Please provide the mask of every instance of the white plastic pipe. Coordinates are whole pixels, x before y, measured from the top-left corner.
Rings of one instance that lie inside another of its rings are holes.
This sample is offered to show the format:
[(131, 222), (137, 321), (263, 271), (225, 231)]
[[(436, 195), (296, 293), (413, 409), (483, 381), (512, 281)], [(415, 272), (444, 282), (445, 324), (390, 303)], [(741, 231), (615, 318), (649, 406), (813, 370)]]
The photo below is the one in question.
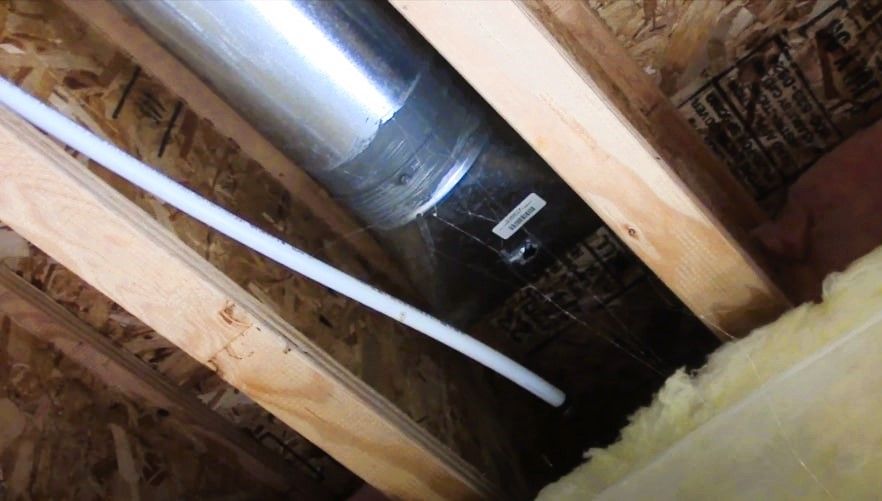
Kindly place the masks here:
[(553, 406), (560, 406), (565, 400), (565, 393), (503, 354), (431, 316), (333, 267), (274, 237), (186, 188), (141, 162), (50, 108), (4, 79), (0, 78), (0, 102), (33, 124), (146, 191), (220, 232), (267, 257), (422, 333), (458, 351), (500, 374)]

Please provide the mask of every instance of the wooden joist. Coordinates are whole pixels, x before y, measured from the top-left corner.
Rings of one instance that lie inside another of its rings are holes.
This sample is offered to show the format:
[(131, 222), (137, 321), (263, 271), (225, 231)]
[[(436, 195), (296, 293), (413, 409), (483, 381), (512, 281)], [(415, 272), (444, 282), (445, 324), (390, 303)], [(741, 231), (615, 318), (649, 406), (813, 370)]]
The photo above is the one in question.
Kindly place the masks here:
[(495, 490), (471, 467), (317, 347), (303, 335), (213, 267), (137, 207), (99, 179), (39, 131), (4, 109), (0, 111), (0, 219), (5, 223), (199, 361), (214, 369), (225, 379), (368, 482), (392, 496), (409, 499), (465, 499), (490, 496)]
[(651, 83), (584, 2), (569, 0), (555, 2), (390, 0), (400, 12), (527, 141), (698, 317), (724, 338), (766, 322), (785, 309), (789, 303), (742, 245), (741, 233), (762, 220), (759, 209), (677, 113), (665, 96)]
[(126, 395), (137, 397), (168, 412), (191, 427), (192, 431), (212, 446), (212, 451), (227, 460), (231, 460), (253, 478), (279, 491), (294, 493), (309, 498), (331, 498), (330, 493), (325, 491), (312, 479), (275, 454), (260, 445), (193, 396), (172, 384), (144, 362), (129, 352), (118, 348), (110, 341), (50, 298), (5, 267), (0, 266), (0, 312), (33, 336), (50, 344), (92, 373), (101, 381)]
[(301, 168), (285, 156), (207, 85), (169, 52), (109, 2), (105, 0), (63, 0), (64, 4), (86, 22), (102, 33), (122, 51), (128, 53), (145, 71), (174, 92), (199, 116), (210, 121), (219, 132), (235, 141), (249, 157), (257, 162), (272, 175), (298, 200), (304, 205), (367, 262), (371, 263), (371, 269), (379, 273), (395, 287), (398, 293), (412, 291), (409, 283), (399, 268), (379, 245), (370, 233), (362, 230), (358, 222), (340, 206)]

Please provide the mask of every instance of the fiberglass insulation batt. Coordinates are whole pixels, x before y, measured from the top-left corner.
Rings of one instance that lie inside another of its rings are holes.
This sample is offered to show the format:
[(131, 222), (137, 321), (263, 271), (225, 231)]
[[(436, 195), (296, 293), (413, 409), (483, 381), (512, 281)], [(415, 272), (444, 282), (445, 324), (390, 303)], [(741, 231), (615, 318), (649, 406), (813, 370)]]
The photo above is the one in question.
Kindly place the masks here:
[(823, 303), (802, 305), (743, 339), (726, 345), (713, 354), (705, 367), (692, 377), (681, 371), (669, 378), (652, 405), (637, 412), (623, 431), (620, 441), (606, 449), (588, 451), (589, 461), (541, 492), (539, 499), (556, 500), (597, 498), (633, 500), (644, 499), (878, 499), (882, 494), (882, 247), (852, 264), (844, 273), (831, 275), (824, 283)]

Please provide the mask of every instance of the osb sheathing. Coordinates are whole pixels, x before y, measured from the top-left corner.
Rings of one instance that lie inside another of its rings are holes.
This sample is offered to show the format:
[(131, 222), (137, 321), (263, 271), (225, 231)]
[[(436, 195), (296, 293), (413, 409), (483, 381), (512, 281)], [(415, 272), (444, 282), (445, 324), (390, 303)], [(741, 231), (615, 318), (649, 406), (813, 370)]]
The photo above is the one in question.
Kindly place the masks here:
[(0, 499), (189, 499), (226, 497), (257, 499), (273, 499), (279, 496), (248, 477), (248, 473), (221, 455), (216, 455), (188, 426), (163, 410), (109, 388), (87, 370), (0, 315), (0, 471)]
[[(851, 135), (882, 117), (882, 2), (874, 0), (585, 0), (603, 19), (639, 65), (673, 102), (750, 191), (772, 215), (780, 208), (787, 188), (822, 156)], [(710, 108), (725, 109), (734, 116), (723, 119)], [(708, 106), (708, 95), (724, 100), (719, 106)]]
[[(360, 262), (341, 237), (333, 234), (233, 143), (221, 135), (127, 57), (70, 12), (54, 2), (32, 1), (0, 1), (0, 73), (43, 101), (156, 168), (253, 223), (313, 255), (359, 277), (371, 277), (370, 263)], [(412, 331), (271, 262), (233, 242), (78, 156), (90, 169), (146, 211), (214, 265), (312, 339), (337, 360), (401, 408), (418, 423), (491, 476), (496, 466), (506, 468), (506, 462), (493, 459), (504, 454), (505, 445), (487, 414), (494, 406), (486, 406), (475, 370)], [(16, 271), (99, 330), (232, 420), (265, 439), (261, 441), (284, 452), (288, 449), (315, 460), (318, 466), (333, 470), (333, 465), (319, 451), (196, 362), (42, 253), (31, 248), (27, 257), (11, 261)]]

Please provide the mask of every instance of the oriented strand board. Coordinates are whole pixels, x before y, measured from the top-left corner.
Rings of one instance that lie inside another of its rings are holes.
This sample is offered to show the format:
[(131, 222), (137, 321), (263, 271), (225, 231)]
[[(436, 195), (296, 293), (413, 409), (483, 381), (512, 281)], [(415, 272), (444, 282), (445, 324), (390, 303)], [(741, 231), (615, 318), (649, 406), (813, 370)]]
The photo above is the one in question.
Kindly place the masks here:
[(640, 65), (661, 88), (744, 185), (771, 212), (777, 211), (786, 188), (822, 155), (859, 129), (882, 117), (882, 21), (880, 0), (721, 0), (693, 1), (671, 0), (587, 0)]
[(273, 453), (210, 409), (187, 391), (183, 391), (129, 352), (119, 349), (109, 340), (70, 313), (47, 296), (4, 267), (0, 265), (0, 311), (16, 324), (39, 340), (47, 343), (93, 374), (98, 380), (128, 397), (133, 397), (159, 409), (185, 424), (193, 435), (198, 436), (205, 445), (207, 453), (214, 454), (250, 475), (255, 481), (282, 493), (293, 493), (308, 498), (331, 498), (331, 493), (320, 489), (317, 479), (308, 476), (283, 459), (281, 455)]
[(279, 499), (280, 495), (252, 480), (248, 472), (227, 457), (216, 454), (194, 428), (147, 401), (123, 394), (106, 385), (91, 372), (16, 324), (0, 312), (0, 474), (0, 497), (7, 499), (172, 499), (239, 496)]

